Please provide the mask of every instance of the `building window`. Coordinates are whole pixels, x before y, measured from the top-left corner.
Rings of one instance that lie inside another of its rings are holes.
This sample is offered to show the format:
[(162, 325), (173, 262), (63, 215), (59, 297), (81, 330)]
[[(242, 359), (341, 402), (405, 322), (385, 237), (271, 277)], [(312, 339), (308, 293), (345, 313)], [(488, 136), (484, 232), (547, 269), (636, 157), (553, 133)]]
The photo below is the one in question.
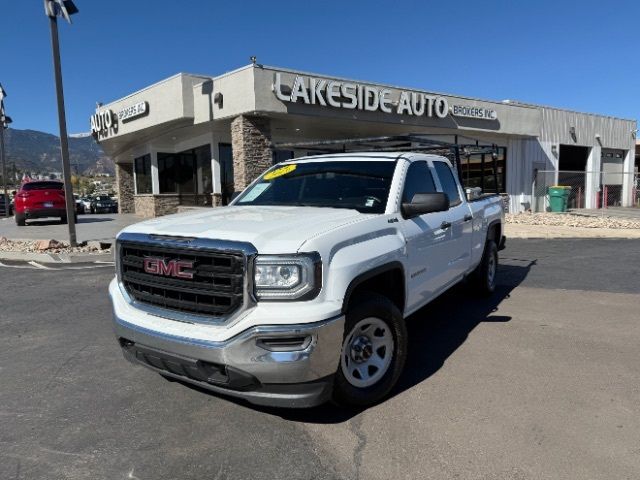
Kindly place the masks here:
[(294, 152), (290, 150), (275, 150), (273, 152), (272, 165), (274, 165), (281, 162), (295, 158), (294, 157)]
[(159, 194), (173, 193), (181, 195), (181, 204), (209, 205), (211, 200), (210, 196), (212, 190), (211, 154), (210, 144), (176, 153), (168, 153), (158, 152), (158, 162)]
[(148, 194), (152, 193), (151, 164), (151, 156), (147, 154), (134, 159), (135, 189), (135, 194)]
[(220, 172), (220, 181), (221, 187), (222, 205), (228, 205), (232, 198), (234, 191), (234, 177), (233, 158), (232, 145), (227, 143), (218, 143), (218, 157)]
[(480, 187), (483, 192), (492, 193), (504, 193), (506, 190), (506, 147), (497, 147), (497, 158), (494, 160), (491, 154), (477, 154), (468, 156), (461, 156), (460, 160), (461, 166), (462, 181), (465, 188)]

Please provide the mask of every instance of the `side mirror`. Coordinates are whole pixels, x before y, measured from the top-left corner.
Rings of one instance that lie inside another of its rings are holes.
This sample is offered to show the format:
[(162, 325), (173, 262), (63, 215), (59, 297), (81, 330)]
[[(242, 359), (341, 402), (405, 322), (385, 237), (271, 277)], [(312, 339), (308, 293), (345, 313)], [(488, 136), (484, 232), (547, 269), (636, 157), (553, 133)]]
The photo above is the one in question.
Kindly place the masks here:
[(402, 203), (401, 211), (404, 218), (412, 218), (421, 215), (434, 212), (445, 211), (449, 209), (449, 199), (447, 194), (438, 192), (439, 193), (416, 193), (413, 197), (411, 203)]

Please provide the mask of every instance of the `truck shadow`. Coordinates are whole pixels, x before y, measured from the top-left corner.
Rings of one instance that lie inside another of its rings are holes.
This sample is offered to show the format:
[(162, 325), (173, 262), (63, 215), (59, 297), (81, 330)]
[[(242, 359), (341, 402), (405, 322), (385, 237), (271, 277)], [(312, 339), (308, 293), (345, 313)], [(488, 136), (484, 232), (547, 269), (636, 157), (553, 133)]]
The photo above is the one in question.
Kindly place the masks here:
[[(509, 298), (511, 291), (523, 282), (532, 267), (536, 265), (536, 260), (506, 259), (508, 263), (499, 265), (497, 289), (491, 297), (479, 297), (465, 282), (457, 285), (429, 304), (407, 318), (407, 327), (409, 338), (408, 356), (404, 371), (397, 385), (384, 402), (426, 380), (438, 371), (446, 361), (467, 339), (472, 331), (482, 323), (505, 323), (511, 321), (512, 317), (497, 315), (499, 305), (504, 299)], [(364, 409), (338, 407), (329, 403), (311, 409), (291, 409), (256, 406), (242, 400), (227, 397), (227, 400), (270, 415), (275, 415), (287, 420), (306, 423), (332, 424), (345, 422), (362, 412)], [(211, 392), (189, 384), (184, 385), (207, 394)]]
[[(501, 264), (498, 273), (499, 283), (494, 294), (488, 298), (478, 297), (465, 283), (456, 286), (417, 312), (407, 318), (407, 326), (409, 337), (409, 352), (403, 375), (387, 400), (405, 391), (426, 380), (438, 371), (446, 361), (467, 339), (472, 331), (479, 325), (486, 322), (497, 323), (509, 322), (512, 317), (497, 315), (499, 304), (510, 295), (512, 290), (522, 283), (537, 261), (513, 259), (508, 265)], [(346, 409), (327, 404), (316, 408), (300, 410), (292, 410), (257, 407), (251, 407), (266, 413), (276, 415), (288, 420), (309, 423), (331, 424), (347, 421), (362, 411), (362, 409)]]

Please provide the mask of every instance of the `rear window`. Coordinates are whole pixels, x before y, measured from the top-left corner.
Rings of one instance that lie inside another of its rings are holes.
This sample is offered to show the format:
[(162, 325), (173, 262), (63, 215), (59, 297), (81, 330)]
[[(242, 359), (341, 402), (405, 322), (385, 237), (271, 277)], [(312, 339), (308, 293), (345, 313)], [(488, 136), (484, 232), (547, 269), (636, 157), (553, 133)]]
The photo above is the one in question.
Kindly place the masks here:
[(63, 190), (63, 183), (59, 182), (31, 182), (23, 184), (22, 188), (23, 191), (40, 190)]

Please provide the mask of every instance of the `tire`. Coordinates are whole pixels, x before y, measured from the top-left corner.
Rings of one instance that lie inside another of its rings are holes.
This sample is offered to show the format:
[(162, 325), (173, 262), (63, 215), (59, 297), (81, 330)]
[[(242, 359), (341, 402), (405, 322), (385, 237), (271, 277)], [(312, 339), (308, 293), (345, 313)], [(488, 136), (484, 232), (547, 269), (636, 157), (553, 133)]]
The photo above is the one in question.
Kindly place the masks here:
[[(333, 402), (342, 406), (366, 407), (376, 404), (387, 396), (397, 382), (403, 370), (407, 355), (407, 336), (406, 327), (400, 310), (387, 298), (379, 294), (367, 293), (351, 301), (346, 315), (345, 328), (338, 369), (334, 379)], [(371, 337), (379, 337), (375, 341), (380, 345), (377, 350), (371, 343)]]
[(26, 220), (24, 216), (18, 215), (16, 213), (15, 219), (17, 226), (22, 227), (26, 225)]
[(62, 224), (66, 224), (68, 223), (67, 218), (66, 216), (62, 216), (60, 222)]
[(487, 240), (483, 254), (482, 260), (478, 266), (474, 271), (472, 275), (472, 285), (475, 291), (480, 295), (489, 296), (494, 293), (496, 286), (496, 278), (498, 263), (498, 251), (497, 246), (494, 240)]

